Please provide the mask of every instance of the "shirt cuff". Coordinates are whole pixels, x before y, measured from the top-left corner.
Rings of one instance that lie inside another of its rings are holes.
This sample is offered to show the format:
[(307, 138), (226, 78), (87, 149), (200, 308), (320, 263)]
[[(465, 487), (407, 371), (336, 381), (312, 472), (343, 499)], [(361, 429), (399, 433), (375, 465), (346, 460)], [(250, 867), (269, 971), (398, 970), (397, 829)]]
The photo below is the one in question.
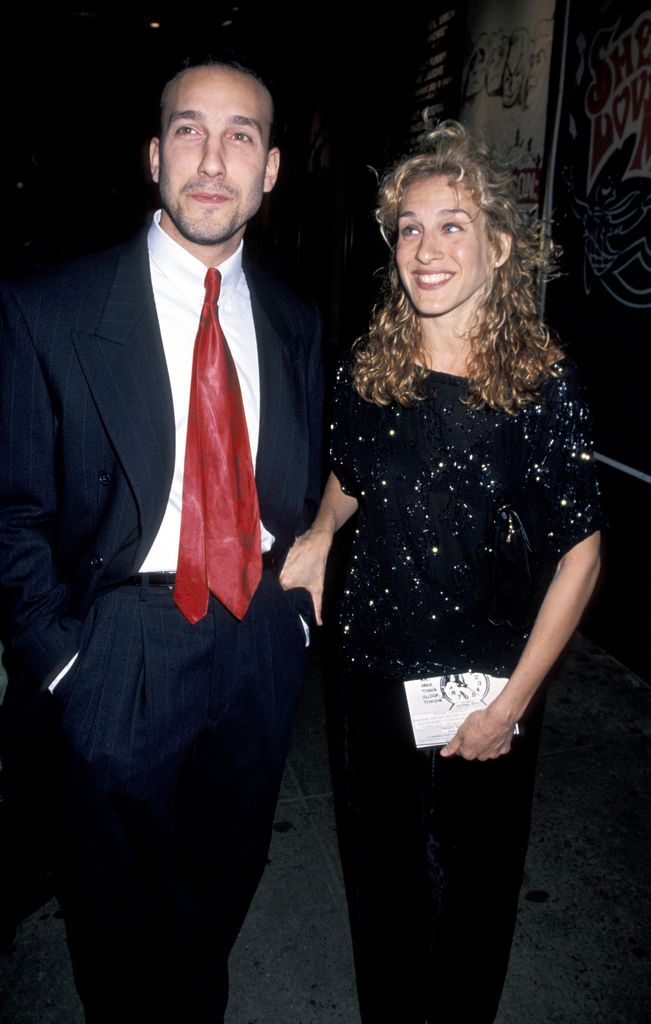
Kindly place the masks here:
[(48, 686), (49, 692), (53, 692), (56, 687), (63, 677), (65, 676), (76, 660), (79, 652), (77, 652), (67, 664), (57, 675)]
[(310, 631), (309, 626), (302, 616), (299, 614), (300, 621), (304, 631), (305, 637), (305, 645), (307, 648), (310, 644)]

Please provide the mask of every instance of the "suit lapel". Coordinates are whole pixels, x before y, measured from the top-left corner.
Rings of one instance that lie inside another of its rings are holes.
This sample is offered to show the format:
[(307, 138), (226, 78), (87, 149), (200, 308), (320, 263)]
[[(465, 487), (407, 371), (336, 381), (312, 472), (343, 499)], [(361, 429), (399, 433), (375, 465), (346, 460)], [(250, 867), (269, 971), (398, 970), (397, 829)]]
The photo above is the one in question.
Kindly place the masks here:
[(167, 502), (173, 473), (175, 441), (173, 408), (169, 380), (156, 313), (149, 271), (146, 233), (123, 250), (103, 311), (94, 333), (73, 331), (73, 340), (96, 405), (128, 479), (140, 511), (142, 531), (141, 552), (149, 549), (159, 525)]

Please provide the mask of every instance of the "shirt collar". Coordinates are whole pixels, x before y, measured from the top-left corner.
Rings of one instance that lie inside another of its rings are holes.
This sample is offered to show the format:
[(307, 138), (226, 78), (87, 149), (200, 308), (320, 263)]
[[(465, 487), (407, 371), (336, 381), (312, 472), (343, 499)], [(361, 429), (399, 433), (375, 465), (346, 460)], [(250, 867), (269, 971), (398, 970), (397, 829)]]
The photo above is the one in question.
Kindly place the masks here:
[[(205, 284), (206, 266), (177, 242), (160, 227), (160, 209), (154, 215), (148, 234), (148, 247), (150, 259), (160, 273), (174, 283), (193, 308), (201, 308), (205, 292)], [(221, 275), (220, 306), (224, 303), (228, 304), (244, 282), (242, 263), (243, 249), (242, 241), (236, 251), (226, 260), (217, 267)]]

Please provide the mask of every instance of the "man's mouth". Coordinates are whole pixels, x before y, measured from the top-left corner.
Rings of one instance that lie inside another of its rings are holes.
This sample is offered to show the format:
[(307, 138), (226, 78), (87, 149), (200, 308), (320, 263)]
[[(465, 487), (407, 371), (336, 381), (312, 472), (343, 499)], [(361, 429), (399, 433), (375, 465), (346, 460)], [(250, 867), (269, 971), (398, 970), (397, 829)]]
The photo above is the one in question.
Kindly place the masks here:
[(207, 187), (205, 183), (193, 183), (186, 185), (183, 191), (191, 199), (202, 204), (218, 206), (234, 198), (236, 194), (235, 190), (222, 182), (212, 187)]
[(192, 200), (207, 205), (220, 205), (230, 200), (231, 196), (228, 194), (222, 192), (218, 193), (212, 192), (195, 192), (193, 191), (188, 194)]

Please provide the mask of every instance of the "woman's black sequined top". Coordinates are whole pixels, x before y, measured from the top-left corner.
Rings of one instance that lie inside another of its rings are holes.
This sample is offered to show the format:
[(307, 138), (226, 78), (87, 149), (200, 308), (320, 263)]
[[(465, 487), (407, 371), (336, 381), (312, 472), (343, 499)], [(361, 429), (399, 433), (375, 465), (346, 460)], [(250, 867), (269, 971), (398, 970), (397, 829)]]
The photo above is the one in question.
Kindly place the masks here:
[(537, 399), (515, 416), (489, 410), (473, 411), (460, 401), (466, 394), (465, 379), (434, 371), (426, 377), (424, 399), (407, 408), (394, 403), (384, 408), (363, 400), (354, 390), (346, 366), (338, 369), (330, 439), (333, 469), (345, 492), (358, 498), (359, 514), (341, 609), (339, 626), (344, 657), (350, 668), (401, 677), (471, 670), (507, 675), (514, 669), (528, 633), (489, 621), (496, 516), (505, 503), (516, 510), (524, 524), (532, 548), (531, 565), (538, 593), (542, 595), (562, 554), (600, 527), (602, 522), (589, 433), (589, 416), (575, 366), (566, 358), (555, 365), (561, 376), (549, 378)]

